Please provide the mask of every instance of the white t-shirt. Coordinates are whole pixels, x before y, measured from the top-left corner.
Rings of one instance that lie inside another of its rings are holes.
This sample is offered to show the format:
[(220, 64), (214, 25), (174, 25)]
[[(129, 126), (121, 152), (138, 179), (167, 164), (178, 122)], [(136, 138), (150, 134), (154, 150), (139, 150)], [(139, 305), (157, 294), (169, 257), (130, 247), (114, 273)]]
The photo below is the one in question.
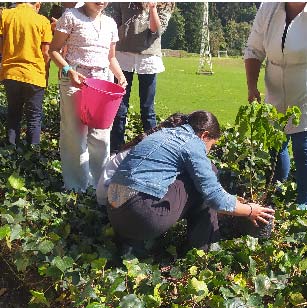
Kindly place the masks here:
[(105, 68), (109, 66), (108, 56), (111, 43), (118, 42), (118, 32), (116, 23), (112, 18), (102, 14), (101, 16), (94, 19), (91, 18), (82, 13), (80, 8), (72, 8), (66, 10), (62, 16), (57, 22), (56, 26), (56, 30), (69, 34), (69, 36), (66, 43), (68, 48), (66, 58), (67, 62), (71, 65), (80, 65), (91, 68)]
[(98, 204), (105, 205), (106, 205), (107, 201), (107, 193), (110, 182), (115, 172), (118, 168), (118, 167), (125, 157), (126, 157), (130, 150), (125, 150), (127, 151), (119, 152), (116, 156), (115, 154), (110, 157), (108, 161), (105, 165), (102, 171), (96, 190), (96, 195)]
[(156, 55), (141, 54), (128, 52), (116, 51), (116, 57), (122, 70), (129, 72), (135, 72), (139, 74), (154, 74), (164, 72), (165, 68), (161, 57)]

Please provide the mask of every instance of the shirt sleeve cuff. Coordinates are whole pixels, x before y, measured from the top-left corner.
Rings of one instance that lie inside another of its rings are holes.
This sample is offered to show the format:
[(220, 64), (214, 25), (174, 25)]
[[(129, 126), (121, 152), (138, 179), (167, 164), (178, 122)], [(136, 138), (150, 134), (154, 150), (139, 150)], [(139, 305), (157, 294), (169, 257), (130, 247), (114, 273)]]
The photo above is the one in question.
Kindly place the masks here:
[(261, 62), (263, 62), (265, 58), (265, 53), (264, 55), (261, 51), (248, 47), (247, 47), (244, 52), (244, 60), (252, 58), (258, 59)]
[(225, 206), (221, 209), (219, 209), (227, 212), (234, 212), (236, 206), (236, 202), (237, 200), (236, 196), (229, 194), (228, 195), (226, 198)]

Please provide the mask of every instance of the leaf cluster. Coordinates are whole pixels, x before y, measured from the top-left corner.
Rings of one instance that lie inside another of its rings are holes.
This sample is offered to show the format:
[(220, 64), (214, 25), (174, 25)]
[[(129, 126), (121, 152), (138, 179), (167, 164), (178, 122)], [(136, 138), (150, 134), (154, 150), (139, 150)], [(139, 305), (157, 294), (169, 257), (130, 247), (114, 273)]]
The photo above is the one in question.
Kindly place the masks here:
[[(230, 185), (238, 186), (236, 193), (243, 195), (249, 199), (256, 200), (263, 200), (267, 194), (269, 189), (273, 189), (272, 184), (276, 165), (277, 155), (283, 144), (287, 139), (285, 129), (289, 122), (298, 125), (301, 114), (300, 109), (296, 106), (288, 108), (285, 113), (278, 112), (275, 107), (270, 104), (266, 104), (255, 102), (248, 105), (243, 105), (239, 108), (234, 127), (226, 127), (217, 149), (215, 150), (214, 155), (217, 159), (216, 161), (220, 168), (226, 170), (231, 174), (230, 179)], [(228, 188), (234, 192), (233, 186)]]

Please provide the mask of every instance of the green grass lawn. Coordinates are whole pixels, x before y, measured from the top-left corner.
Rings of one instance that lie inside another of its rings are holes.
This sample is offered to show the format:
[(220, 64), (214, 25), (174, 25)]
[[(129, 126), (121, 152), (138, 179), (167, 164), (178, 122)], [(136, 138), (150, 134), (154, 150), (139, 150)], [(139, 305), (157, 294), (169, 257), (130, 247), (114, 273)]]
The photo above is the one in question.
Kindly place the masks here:
[[(158, 114), (164, 116), (174, 112), (183, 112), (187, 113), (196, 110), (201, 109), (210, 111), (216, 115), (221, 124), (233, 123), (235, 116), (240, 105), (247, 103), (247, 92), (244, 65), (242, 58), (213, 58), (213, 65), (214, 75), (200, 75), (196, 74), (199, 61), (199, 57), (194, 57), (185, 58), (165, 57), (163, 59), (166, 68), (165, 72), (158, 75), (156, 100), (156, 110)], [(130, 101), (136, 110), (139, 110), (138, 95), (138, 86), (137, 75), (134, 82)], [(57, 83), (57, 70), (53, 63), (50, 72), (50, 83)], [(259, 87), (262, 93), (264, 88), (263, 81), (263, 71), (259, 79)]]
[(51, 61), (49, 73), (49, 84), (56, 84), (58, 81), (58, 69), (54, 63), (55, 62)]

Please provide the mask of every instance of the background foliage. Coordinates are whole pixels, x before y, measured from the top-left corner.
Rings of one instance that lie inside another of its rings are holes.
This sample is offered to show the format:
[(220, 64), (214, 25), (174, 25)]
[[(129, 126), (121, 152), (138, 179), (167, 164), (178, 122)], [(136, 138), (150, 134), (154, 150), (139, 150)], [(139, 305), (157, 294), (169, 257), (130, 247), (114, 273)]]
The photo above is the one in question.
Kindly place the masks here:
[[(258, 2), (209, 2), (209, 14), (210, 42), (212, 54), (216, 57), (218, 50), (227, 50), (229, 55), (241, 55), (253, 21), (257, 8), (261, 4)], [(177, 2), (175, 11), (169, 23), (169, 25), (162, 38), (162, 48), (180, 50), (184, 50), (190, 53), (200, 53), (201, 33), (203, 14), (203, 2)], [(58, 4), (61, 2), (42, 2), (40, 13), (48, 17), (53, 4)], [(0, 2), (0, 6), (7, 7), (12, 3), (8, 2)]]
[[(209, 17), (210, 43), (212, 54), (217, 57), (218, 50), (227, 50), (229, 55), (241, 55), (249, 33), (251, 25), (255, 16), (259, 2), (209, 2)], [(199, 53), (200, 49), (203, 12), (203, 2), (178, 2), (176, 10), (171, 19), (168, 27), (162, 38), (162, 48), (179, 49), (194, 53)]]

